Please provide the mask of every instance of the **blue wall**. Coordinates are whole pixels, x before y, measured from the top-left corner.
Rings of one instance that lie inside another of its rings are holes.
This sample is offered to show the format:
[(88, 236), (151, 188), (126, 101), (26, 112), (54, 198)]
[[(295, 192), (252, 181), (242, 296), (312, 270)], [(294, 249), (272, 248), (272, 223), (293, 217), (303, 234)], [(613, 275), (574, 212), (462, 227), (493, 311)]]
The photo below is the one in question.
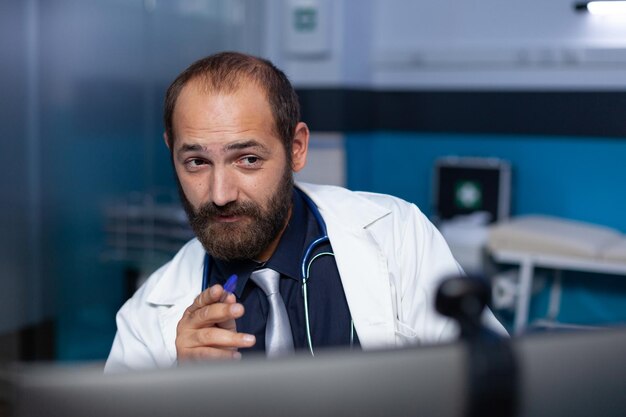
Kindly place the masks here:
[(439, 157), (448, 155), (490, 157), (498, 157), (510, 161), (513, 170), (512, 187), (512, 215), (542, 213), (606, 225), (626, 233), (626, 192), (622, 183), (626, 178), (626, 140), (598, 138), (440, 134), (403, 133), (380, 132), (368, 134), (348, 134), (346, 140), (348, 164), (348, 183), (350, 188), (390, 193), (417, 204), (427, 215), (431, 214), (432, 173), (435, 160)]
[[(626, 139), (523, 136), (407, 133), (377, 132), (360, 134), (347, 134), (346, 139), (349, 188), (394, 194), (416, 204), (428, 215), (432, 214), (432, 190), (434, 161), (439, 157), (449, 155), (487, 157), (497, 157), (510, 161), (512, 168), (512, 215), (540, 213), (605, 225), (626, 233), (626, 192), (623, 183), (626, 178)], [(622, 277), (607, 275), (579, 273), (565, 273), (564, 288), (559, 321), (588, 324), (626, 322), (626, 282)], [(531, 320), (546, 315), (548, 297), (547, 286), (552, 282), (548, 279), (546, 289), (535, 297), (531, 305)]]

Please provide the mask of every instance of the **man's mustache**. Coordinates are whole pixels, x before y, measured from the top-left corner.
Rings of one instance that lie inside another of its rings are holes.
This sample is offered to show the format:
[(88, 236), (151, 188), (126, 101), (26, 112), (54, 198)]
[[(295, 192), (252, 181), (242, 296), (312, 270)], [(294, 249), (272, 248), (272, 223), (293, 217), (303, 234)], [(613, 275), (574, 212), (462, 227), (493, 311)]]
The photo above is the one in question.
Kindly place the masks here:
[(212, 203), (208, 203), (203, 205), (197, 210), (196, 215), (201, 218), (208, 219), (224, 216), (248, 216), (255, 217), (260, 215), (261, 211), (257, 205), (251, 202), (230, 202), (223, 206), (219, 206)]

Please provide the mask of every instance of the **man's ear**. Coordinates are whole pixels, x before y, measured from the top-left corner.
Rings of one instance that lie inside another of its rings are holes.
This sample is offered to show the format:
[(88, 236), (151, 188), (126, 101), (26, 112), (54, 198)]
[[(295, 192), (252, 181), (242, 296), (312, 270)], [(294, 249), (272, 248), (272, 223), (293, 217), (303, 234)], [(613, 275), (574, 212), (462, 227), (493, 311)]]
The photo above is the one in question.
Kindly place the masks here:
[(292, 169), (294, 172), (298, 172), (303, 169), (306, 164), (306, 160), (308, 148), (310, 133), (307, 125), (303, 122), (299, 122), (296, 127), (295, 132), (294, 138), (292, 146)]
[(163, 138), (165, 142), (166, 145), (171, 152), (172, 150), (170, 146), (170, 143), (169, 138), (167, 132), (164, 132), (163, 134)]

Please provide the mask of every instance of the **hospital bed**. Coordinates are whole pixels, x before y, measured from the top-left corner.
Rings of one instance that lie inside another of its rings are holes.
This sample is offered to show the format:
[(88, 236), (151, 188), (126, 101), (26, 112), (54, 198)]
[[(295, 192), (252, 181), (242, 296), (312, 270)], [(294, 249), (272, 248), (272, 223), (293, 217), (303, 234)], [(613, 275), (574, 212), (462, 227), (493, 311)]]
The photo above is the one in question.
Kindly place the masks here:
[(547, 216), (531, 215), (518, 217), (493, 225), (488, 232), (487, 250), (495, 262), (519, 266), (517, 291), (515, 304), (514, 333), (518, 335), (524, 332), (527, 328), (533, 281), (536, 268), (553, 269), (556, 273), (550, 304), (551, 316), (555, 319), (560, 299), (560, 271), (566, 270), (591, 272), (605, 274), (626, 275), (626, 236), (611, 228)]

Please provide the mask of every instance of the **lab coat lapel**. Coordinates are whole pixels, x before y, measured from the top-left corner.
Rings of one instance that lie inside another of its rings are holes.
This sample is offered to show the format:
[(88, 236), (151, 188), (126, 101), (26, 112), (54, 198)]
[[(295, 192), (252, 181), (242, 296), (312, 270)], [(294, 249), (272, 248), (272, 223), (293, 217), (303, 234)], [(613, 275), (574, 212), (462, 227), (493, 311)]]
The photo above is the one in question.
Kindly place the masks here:
[(389, 277), (386, 260), (367, 230), (349, 230), (328, 224), (328, 230), (331, 243), (349, 307), (361, 345), (366, 349), (383, 348), (392, 347), (395, 341), (393, 312), (389, 288)]
[(175, 258), (170, 265), (170, 270), (166, 275), (170, 278), (160, 280), (150, 293), (146, 301), (157, 308), (158, 322), (167, 352), (171, 359), (175, 361), (177, 357), (175, 343), (177, 325), (187, 307), (192, 304), (195, 297), (200, 293), (201, 287), (202, 268), (204, 256), (204, 251), (199, 243), (194, 241), (194, 245), (186, 249), (191, 253), (187, 255), (192, 259), (198, 260), (189, 265)]
[(179, 322), (186, 308), (190, 305), (193, 299), (190, 301), (180, 301), (175, 304), (168, 307), (160, 309), (158, 316), (159, 324), (167, 352), (172, 361), (176, 360), (177, 356), (175, 344), (176, 336), (176, 330)]
[(298, 182), (299, 187), (311, 198), (318, 208), (326, 224), (331, 243), (349, 307), (361, 345), (366, 349), (392, 347), (395, 343), (395, 324), (390, 287), (387, 260), (368, 227), (389, 214), (389, 210), (342, 188), (317, 186)]

